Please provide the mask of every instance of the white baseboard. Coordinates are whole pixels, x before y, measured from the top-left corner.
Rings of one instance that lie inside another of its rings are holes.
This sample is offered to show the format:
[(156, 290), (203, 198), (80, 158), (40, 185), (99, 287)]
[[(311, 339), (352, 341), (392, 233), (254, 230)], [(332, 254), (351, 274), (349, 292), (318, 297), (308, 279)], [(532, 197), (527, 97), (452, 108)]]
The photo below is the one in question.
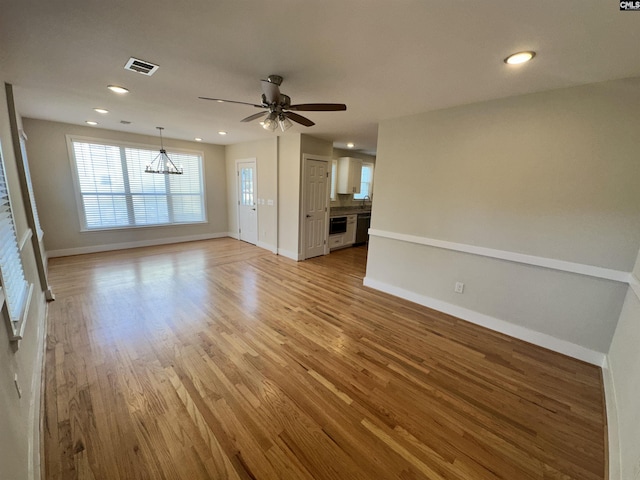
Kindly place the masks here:
[(613, 376), (609, 366), (608, 358), (606, 356), (602, 370), (605, 399), (605, 407), (607, 418), (608, 444), (608, 480), (621, 480), (621, 465), (619, 439), (618, 418), (617, 401)]
[(493, 317), (462, 307), (394, 286), (365, 276), (364, 285), (442, 312), (507, 335), (598, 366), (602, 367), (606, 358), (605, 354), (581, 346), (576, 344)]
[(51, 250), (46, 252), (48, 258), (85, 254), (134, 248), (169, 244), (211, 239), (220, 238), (231, 236), (227, 231), (221, 233), (217, 233), (193, 235), (180, 237), (173, 237), (149, 240), (98, 245), (89, 246), (55, 250)]
[(258, 241), (256, 246), (270, 251), (275, 254), (277, 254), (277, 247), (271, 244), (270, 244), (263, 242)]
[(300, 259), (299, 254), (296, 252), (289, 251), (284, 249), (277, 249), (277, 254), (291, 259), (297, 261), (301, 260)]

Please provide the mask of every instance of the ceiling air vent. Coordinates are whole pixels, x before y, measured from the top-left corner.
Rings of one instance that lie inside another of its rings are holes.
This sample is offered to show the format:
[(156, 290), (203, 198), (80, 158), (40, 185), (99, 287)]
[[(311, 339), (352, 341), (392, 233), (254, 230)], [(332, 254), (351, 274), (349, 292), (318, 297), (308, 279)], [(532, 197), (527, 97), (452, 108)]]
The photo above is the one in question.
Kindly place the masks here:
[(147, 61), (142, 60), (131, 57), (127, 62), (124, 68), (128, 70), (150, 76), (159, 68), (159, 65), (154, 64)]

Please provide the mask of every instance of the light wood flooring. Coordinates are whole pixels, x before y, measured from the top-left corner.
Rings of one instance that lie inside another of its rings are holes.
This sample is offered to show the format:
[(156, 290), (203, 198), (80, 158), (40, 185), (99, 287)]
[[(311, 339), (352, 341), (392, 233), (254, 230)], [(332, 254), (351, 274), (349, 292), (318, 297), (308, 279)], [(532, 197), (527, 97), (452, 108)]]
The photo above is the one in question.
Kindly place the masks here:
[(58, 300), (49, 305), (44, 391), (43, 468), (45, 479), (152, 479), (358, 480), (563, 479), (604, 479), (605, 430), (600, 369), (361, 286), (367, 257), (365, 247), (351, 248), (304, 262), (295, 262), (230, 238), (217, 240), (51, 259), (48, 273)]

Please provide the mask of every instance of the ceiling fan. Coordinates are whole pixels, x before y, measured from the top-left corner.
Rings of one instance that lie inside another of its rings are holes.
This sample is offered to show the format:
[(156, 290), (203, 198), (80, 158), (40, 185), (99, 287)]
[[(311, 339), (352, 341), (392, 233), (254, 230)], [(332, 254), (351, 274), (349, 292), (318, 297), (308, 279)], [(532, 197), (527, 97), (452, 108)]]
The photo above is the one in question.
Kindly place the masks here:
[(346, 110), (346, 104), (326, 103), (317, 103), (297, 104), (291, 105), (291, 100), (289, 96), (281, 93), (279, 87), (283, 81), (283, 77), (278, 75), (269, 75), (266, 80), (261, 80), (262, 94), (262, 103), (258, 104), (229, 100), (206, 97), (199, 97), (200, 99), (220, 102), (224, 102), (248, 105), (266, 110), (249, 116), (241, 120), (243, 122), (249, 122), (266, 116), (262, 123), (264, 129), (275, 131), (279, 126), (283, 132), (292, 125), (291, 121), (295, 122), (308, 127), (313, 126), (315, 123), (309, 119), (294, 112), (297, 111), (342, 111)]

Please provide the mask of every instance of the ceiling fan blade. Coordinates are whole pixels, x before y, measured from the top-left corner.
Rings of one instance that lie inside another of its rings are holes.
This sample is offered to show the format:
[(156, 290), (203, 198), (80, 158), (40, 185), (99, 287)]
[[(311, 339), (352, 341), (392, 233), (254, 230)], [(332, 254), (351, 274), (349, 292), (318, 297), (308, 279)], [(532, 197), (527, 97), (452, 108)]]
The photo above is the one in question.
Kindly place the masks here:
[(315, 125), (315, 123), (309, 119), (305, 117), (295, 113), (291, 112), (283, 112), (284, 116), (285, 116), (291, 120), (305, 126), (309, 127)]
[(259, 118), (268, 114), (270, 112), (266, 111), (264, 111), (249, 116), (241, 120), (241, 122), (249, 122)]
[(268, 104), (279, 103), (280, 99), (280, 93), (279, 86), (274, 83), (270, 82), (266, 80), (261, 80), (261, 84), (264, 95)]
[(244, 102), (221, 99), (206, 97), (197, 97), (200, 99), (214, 101), (222, 103), (232, 103), (246, 105), (253, 106), (259, 108), (264, 108), (264, 105), (260, 105)]
[(307, 104), (302, 104), (292, 105), (287, 109), (298, 111), (343, 111), (347, 109), (345, 104), (319, 103), (309, 103)]

